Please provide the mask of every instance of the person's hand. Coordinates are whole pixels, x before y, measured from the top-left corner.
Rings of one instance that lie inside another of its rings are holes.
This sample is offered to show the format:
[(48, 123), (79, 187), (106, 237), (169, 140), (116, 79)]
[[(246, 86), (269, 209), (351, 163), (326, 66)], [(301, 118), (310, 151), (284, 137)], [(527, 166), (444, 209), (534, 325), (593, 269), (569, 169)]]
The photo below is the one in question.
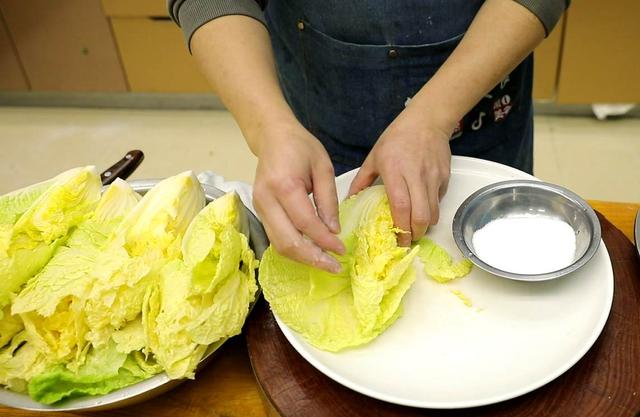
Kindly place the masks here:
[[(340, 271), (340, 264), (325, 251), (343, 254), (345, 247), (335, 234), (339, 232), (338, 205), (333, 165), (322, 144), (298, 123), (288, 123), (283, 125), (272, 125), (261, 131), (260, 146), (258, 153), (259, 159), (253, 193), (254, 205), (264, 225), (271, 243), (279, 253), (297, 261), (308, 264), (336, 273)], [(312, 191), (316, 208), (311, 202), (308, 195)]]
[(449, 144), (450, 133), (409, 115), (405, 109), (387, 128), (380, 137), (366, 159), (351, 185), (349, 195), (354, 194), (369, 186), (380, 176), (385, 186), (389, 199), (395, 226), (410, 233), (399, 233), (398, 238), (399, 244), (405, 246), (422, 237), (429, 226), (437, 223), (439, 216), (439, 201), (446, 192), (450, 173), (450, 164), (451, 154)]

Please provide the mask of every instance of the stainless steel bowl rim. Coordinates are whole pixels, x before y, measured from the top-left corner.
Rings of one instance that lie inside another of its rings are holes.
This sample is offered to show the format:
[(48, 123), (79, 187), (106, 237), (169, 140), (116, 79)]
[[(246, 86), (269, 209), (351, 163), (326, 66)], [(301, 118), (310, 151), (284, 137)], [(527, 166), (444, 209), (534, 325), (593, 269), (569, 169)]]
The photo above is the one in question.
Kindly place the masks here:
[[(171, 389), (186, 380), (172, 380), (163, 372), (132, 385), (101, 396), (87, 396), (61, 401), (59, 405), (49, 405), (38, 403), (25, 394), (13, 392), (6, 389), (0, 389), (0, 404), (19, 409), (46, 412), (104, 410), (112, 409), (126, 406), (150, 399)], [(256, 258), (261, 258), (262, 254), (269, 244), (262, 225), (252, 212), (243, 206), (245, 210), (249, 221), (250, 235), (250, 244), (256, 254)], [(134, 190), (140, 192), (147, 192), (162, 179), (142, 179), (128, 181)], [(213, 186), (201, 183), (207, 203), (227, 193)], [(206, 365), (218, 348), (224, 344), (227, 339), (211, 344), (198, 366), (198, 369)], [(260, 295), (260, 289), (256, 297), (256, 302)], [(250, 312), (254, 305), (255, 301), (250, 307)]]
[[(475, 265), (492, 274), (509, 279), (521, 281), (545, 281), (558, 278), (576, 271), (588, 262), (596, 253), (601, 241), (601, 229), (599, 221), (595, 212), (586, 201), (572, 191), (564, 187), (539, 180), (507, 180), (494, 183), (481, 188), (466, 198), (455, 213), (452, 224), (452, 230), (455, 243), (461, 252)], [(489, 265), (476, 256), (464, 239), (462, 222), (466, 215), (471, 202), (502, 189), (508, 189), (518, 187), (527, 187), (540, 189), (560, 195), (570, 201), (584, 212), (588, 219), (593, 231), (590, 243), (584, 254), (570, 265), (562, 269), (540, 274), (520, 274), (502, 270)]]

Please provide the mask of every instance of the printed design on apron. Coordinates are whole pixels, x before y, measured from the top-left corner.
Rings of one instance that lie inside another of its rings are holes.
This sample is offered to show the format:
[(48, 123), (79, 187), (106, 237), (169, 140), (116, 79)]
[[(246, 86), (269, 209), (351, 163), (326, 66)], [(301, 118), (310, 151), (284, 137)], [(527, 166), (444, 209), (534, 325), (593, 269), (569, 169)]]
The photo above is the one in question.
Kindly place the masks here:
[[(465, 129), (465, 120), (468, 120), (467, 127), (473, 131), (477, 131), (486, 126), (492, 122), (496, 124), (504, 121), (511, 112), (515, 105), (512, 96), (515, 96), (514, 92), (506, 89), (505, 88), (511, 79), (508, 74), (497, 86), (484, 96), (475, 107), (462, 118), (464, 119), (459, 120), (451, 135), (451, 139), (455, 139), (461, 136)], [(405, 108), (410, 102), (412, 97), (407, 97), (404, 103)]]
[(520, 95), (513, 83), (509, 83), (511, 75), (507, 75), (498, 85), (482, 98), (479, 102), (463, 119), (460, 133), (458, 135), (462, 133), (464, 126), (469, 126), (472, 131), (477, 131), (492, 124), (499, 124), (505, 121), (516, 105)]

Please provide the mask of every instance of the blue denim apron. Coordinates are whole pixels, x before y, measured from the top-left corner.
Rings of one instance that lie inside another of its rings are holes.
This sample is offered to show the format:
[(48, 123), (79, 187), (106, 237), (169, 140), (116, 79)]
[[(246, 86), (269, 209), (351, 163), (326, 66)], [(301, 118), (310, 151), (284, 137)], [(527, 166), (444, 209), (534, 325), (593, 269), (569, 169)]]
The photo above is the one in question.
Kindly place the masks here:
[[(402, 110), (408, 101), (434, 74), (458, 44), (482, 4), (483, 0), (361, 0), (356, 2), (335, 0), (270, 0), (266, 10), (267, 23), (269, 27), (281, 84), (286, 98), (300, 122), (323, 143), (333, 161), (337, 175), (361, 165), (380, 135)], [(531, 92), (533, 60), (530, 55), (506, 78), (483, 98), (458, 124), (450, 143), (452, 154), (478, 157), (506, 164), (527, 172), (532, 173), (533, 132)]]

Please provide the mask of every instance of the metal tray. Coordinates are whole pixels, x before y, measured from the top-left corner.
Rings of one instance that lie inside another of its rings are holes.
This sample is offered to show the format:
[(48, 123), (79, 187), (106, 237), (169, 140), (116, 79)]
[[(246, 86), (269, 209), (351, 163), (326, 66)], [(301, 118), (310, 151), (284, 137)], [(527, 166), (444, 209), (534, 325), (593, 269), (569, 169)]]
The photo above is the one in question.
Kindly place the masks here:
[[(90, 411), (104, 410), (128, 406), (153, 398), (181, 384), (184, 380), (172, 380), (163, 372), (148, 379), (102, 396), (87, 396), (64, 400), (53, 405), (45, 405), (32, 400), (28, 395), (14, 392), (4, 389), (0, 389), (0, 404), (20, 409), (38, 411)], [(261, 224), (251, 211), (245, 207), (247, 222), (242, 229), (248, 230), (250, 244), (259, 260), (268, 245), (268, 239)], [(161, 180), (157, 179), (128, 181), (135, 191), (144, 194)], [(222, 346), (227, 338), (210, 345), (196, 371), (196, 382), (197, 380), (197, 371), (201, 369), (214, 357), (214, 353)], [(226, 193), (210, 185), (202, 184), (207, 204)], [(250, 307), (250, 313), (255, 305), (255, 301)], [(256, 296), (256, 301), (260, 294), (260, 288)]]

